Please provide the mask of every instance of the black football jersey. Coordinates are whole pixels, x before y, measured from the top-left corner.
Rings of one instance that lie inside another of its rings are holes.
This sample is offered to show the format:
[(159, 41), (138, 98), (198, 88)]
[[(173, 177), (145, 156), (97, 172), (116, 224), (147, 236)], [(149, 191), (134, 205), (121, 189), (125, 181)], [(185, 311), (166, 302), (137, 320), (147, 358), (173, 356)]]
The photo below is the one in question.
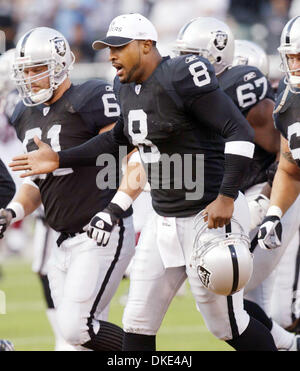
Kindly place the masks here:
[(3, 162), (0, 159), (0, 209), (6, 207), (13, 197), (16, 189), (15, 184)]
[[(189, 114), (189, 107), (200, 97), (218, 88), (218, 83), (212, 67), (203, 57), (189, 55), (171, 59), (166, 56), (147, 80), (141, 84), (130, 83), (126, 84), (121, 84), (116, 76), (114, 89), (121, 106), (124, 129), (124, 133), (130, 143), (138, 147), (151, 187), (152, 201), (155, 211), (160, 215), (182, 217), (193, 215), (204, 208), (209, 203), (217, 197), (224, 173), (224, 139), (204, 122), (195, 124), (195, 118)], [(197, 174), (202, 177), (196, 180)], [(211, 103), (212, 110), (214, 102)]]
[[(300, 167), (300, 108), (300, 95), (289, 92), (284, 104), (280, 110), (274, 114), (274, 119), (276, 128), (280, 131), (283, 137), (288, 140), (288, 144), (292, 155), (298, 166)], [(281, 102), (284, 91), (279, 95), (276, 103), (275, 112), (279, 103)]]
[[(246, 117), (249, 111), (260, 101), (266, 98), (268, 98), (274, 101), (275, 99), (274, 92), (268, 80), (262, 72), (255, 67), (242, 65), (238, 66), (235, 66), (223, 72), (219, 78), (219, 82), (220, 86), (231, 98), (238, 107), (244, 116)], [(267, 176), (266, 171), (275, 160), (276, 156), (275, 155), (264, 150), (263, 148), (256, 144), (252, 164), (251, 162), (249, 170), (246, 175), (245, 175), (241, 190), (245, 191), (254, 185), (267, 181)]]
[[(12, 116), (11, 121), (15, 128), (19, 139), (23, 142), (24, 150), (29, 152), (37, 149), (33, 139), (35, 135), (50, 145), (56, 151), (70, 148), (81, 144), (98, 134), (100, 129), (116, 121), (120, 113), (120, 109), (111, 86), (101, 80), (91, 80), (83, 84), (71, 86), (58, 101), (49, 106), (43, 104), (33, 107), (26, 107), (21, 101), (17, 106)], [(97, 212), (101, 211), (109, 202), (115, 193), (118, 186), (118, 169), (106, 167), (106, 171), (112, 175), (112, 181), (117, 184), (110, 184), (111, 189), (98, 189), (97, 184), (97, 176), (104, 167), (96, 166), (59, 169), (50, 174), (38, 176), (33, 179), (40, 189), (41, 196), (45, 211), (46, 222), (56, 231), (74, 233), (83, 228)]]

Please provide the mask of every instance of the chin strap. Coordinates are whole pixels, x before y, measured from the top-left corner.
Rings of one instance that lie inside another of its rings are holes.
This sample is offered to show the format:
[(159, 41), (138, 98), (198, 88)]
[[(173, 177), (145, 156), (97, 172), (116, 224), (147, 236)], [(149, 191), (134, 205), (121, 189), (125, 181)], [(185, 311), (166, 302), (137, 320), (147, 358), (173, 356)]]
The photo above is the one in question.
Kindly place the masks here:
[(33, 103), (42, 103), (47, 101), (50, 100), (53, 95), (53, 89), (51, 88), (49, 89), (43, 89), (38, 92), (39, 93), (33, 94), (31, 95), (30, 99), (31, 99)]
[(282, 98), (276, 109), (273, 112), (273, 114), (275, 114), (279, 112), (285, 103), (289, 92), (289, 86), (287, 85), (284, 92), (282, 96)]

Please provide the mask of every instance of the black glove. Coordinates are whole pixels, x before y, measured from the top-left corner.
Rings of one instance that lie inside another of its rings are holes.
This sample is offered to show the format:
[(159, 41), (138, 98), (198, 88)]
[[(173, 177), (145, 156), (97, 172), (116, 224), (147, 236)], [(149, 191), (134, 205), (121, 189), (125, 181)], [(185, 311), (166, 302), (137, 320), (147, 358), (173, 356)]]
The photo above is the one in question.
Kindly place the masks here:
[(15, 212), (11, 209), (0, 209), (0, 238), (1, 240), (4, 236), (4, 233), (9, 225), (10, 225), (12, 219), (17, 216), (16, 215)]
[(124, 213), (124, 210), (117, 205), (113, 203), (109, 203), (109, 205), (102, 211), (96, 214), (91, 220), (88, 227), (87, 232), (88, 237), (92, 238), (96, 241), (98, 246), (103, 246), (104, 248), (108, 244), (110, 237), (112, 231), (114, 227), (119, 221)]
[(273, 215), (272, 215), (265, 217), (259, 229), (258, 234), (258, 242), (259, 246), (263, 249), (273, 249), (277, 248), (281, 246), (282, 231), (282, 227), (280, 217)]

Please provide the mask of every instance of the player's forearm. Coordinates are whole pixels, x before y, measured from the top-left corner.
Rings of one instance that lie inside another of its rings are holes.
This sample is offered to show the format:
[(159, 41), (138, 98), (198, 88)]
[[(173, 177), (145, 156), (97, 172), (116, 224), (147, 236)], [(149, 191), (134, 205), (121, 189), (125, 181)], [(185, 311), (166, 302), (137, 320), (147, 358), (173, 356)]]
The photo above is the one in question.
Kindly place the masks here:
[(141, 163), (137, 162), (132, 162), (127, 165), (126, 169), (119, 187), (119, 191), (126, 193), (134, 201), (139, 195), (143, 190), (147, 182), (146, 175), (145, 171)]
[(107, 153), (113, 154), (118, 153), (120, 145), (124, 145), (125, 153), (129, 152), (133, 149), (130, 145), (126, 139), (118, 140), (118, 136), (115, 135), (115, 128), (112, 130), (96, 136), (91, 139), (83, 144), (69, 149), (58, 152), (59, 160), (59, 168), (73, 167), (90, 166), (95, 166), (99, 155)]
[(111, 132), (107, 132), (100, 135), (94, 137), (88, 141), (81, 145), (65, 150), (58, 152), (59, 160), (59, 167), (62, 168), (70, 167), (91, 166), (95, 166), (98, 156), (104, 153), (112, 153), (114, 148), (114, 144), (111, 137)]
[(20, 188), (16, 195), (11, 202), (7, 207), (13, 209), (17, 215), (17, 220), (22, 220), (25, 216), (29, 215), (39, 207), (41, 203), (41, 199), (40, 192), (38, 188), (32, 185), (28, 184), (23, 184)]
[(242, 184), (245, 175), (253, 158), (255, 146), (254, 143), (254, 131), (243, 117), (235, 113), (229, 121), (224, 129), (224, 137), (226, 138), (225, 147), (225, 169), (222, 184), (220, 188), (220, 193), (226, 196), (235, 198), (237, 196)]
[(288, 173), (279, 167), (275, 175), (273, 183), (270, 202), (270, 206), (276, 206), (280, 208), (283, 214), (285, 213), (294, 202), (300, 193), (300, 180), (295, 179), (292, 175)]

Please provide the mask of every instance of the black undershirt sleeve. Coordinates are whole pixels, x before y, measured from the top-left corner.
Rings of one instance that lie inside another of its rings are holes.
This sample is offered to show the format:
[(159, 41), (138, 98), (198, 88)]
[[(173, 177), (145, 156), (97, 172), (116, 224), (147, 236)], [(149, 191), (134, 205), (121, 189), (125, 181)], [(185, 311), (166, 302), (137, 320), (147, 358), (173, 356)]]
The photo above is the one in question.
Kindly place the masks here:
[[(223, 180), (220, 188), (219, 193), (229, 197), (236, 198), (242, 183), (244, 174), (245, 174), (253, 156), (254, 146), (254, 131), (253, 129), (230, 98), (219, 88), (211, 92), (202, 96), (194, 101), (189, 109), (196, 118), (198, 122), (203, 122), (222, 136), (225, 140), (225, 167)], [(237, 147), (233, 144), (241, 145), (245, 148), (253, 148), (253, 151), (246, 150), (242, 155), (231, 149)], [(241, 144), (233, 142), (243, 142)]]
[(123, 153), (125, 154), (131, 152), (135, 148), (128, 140), (123, 131), (123, 122), (121, 117), (120, 117), (113, 129), (109, 131), (94, 137), (82, 145), (58, 152), (59, 158), (59, 168), (72, 167), (91, 166), (95, 166), (97, 161), (98, 156), (105, 153), (114, 154), (119, 153), (120, 147), (123, 146), (125, 150)]

